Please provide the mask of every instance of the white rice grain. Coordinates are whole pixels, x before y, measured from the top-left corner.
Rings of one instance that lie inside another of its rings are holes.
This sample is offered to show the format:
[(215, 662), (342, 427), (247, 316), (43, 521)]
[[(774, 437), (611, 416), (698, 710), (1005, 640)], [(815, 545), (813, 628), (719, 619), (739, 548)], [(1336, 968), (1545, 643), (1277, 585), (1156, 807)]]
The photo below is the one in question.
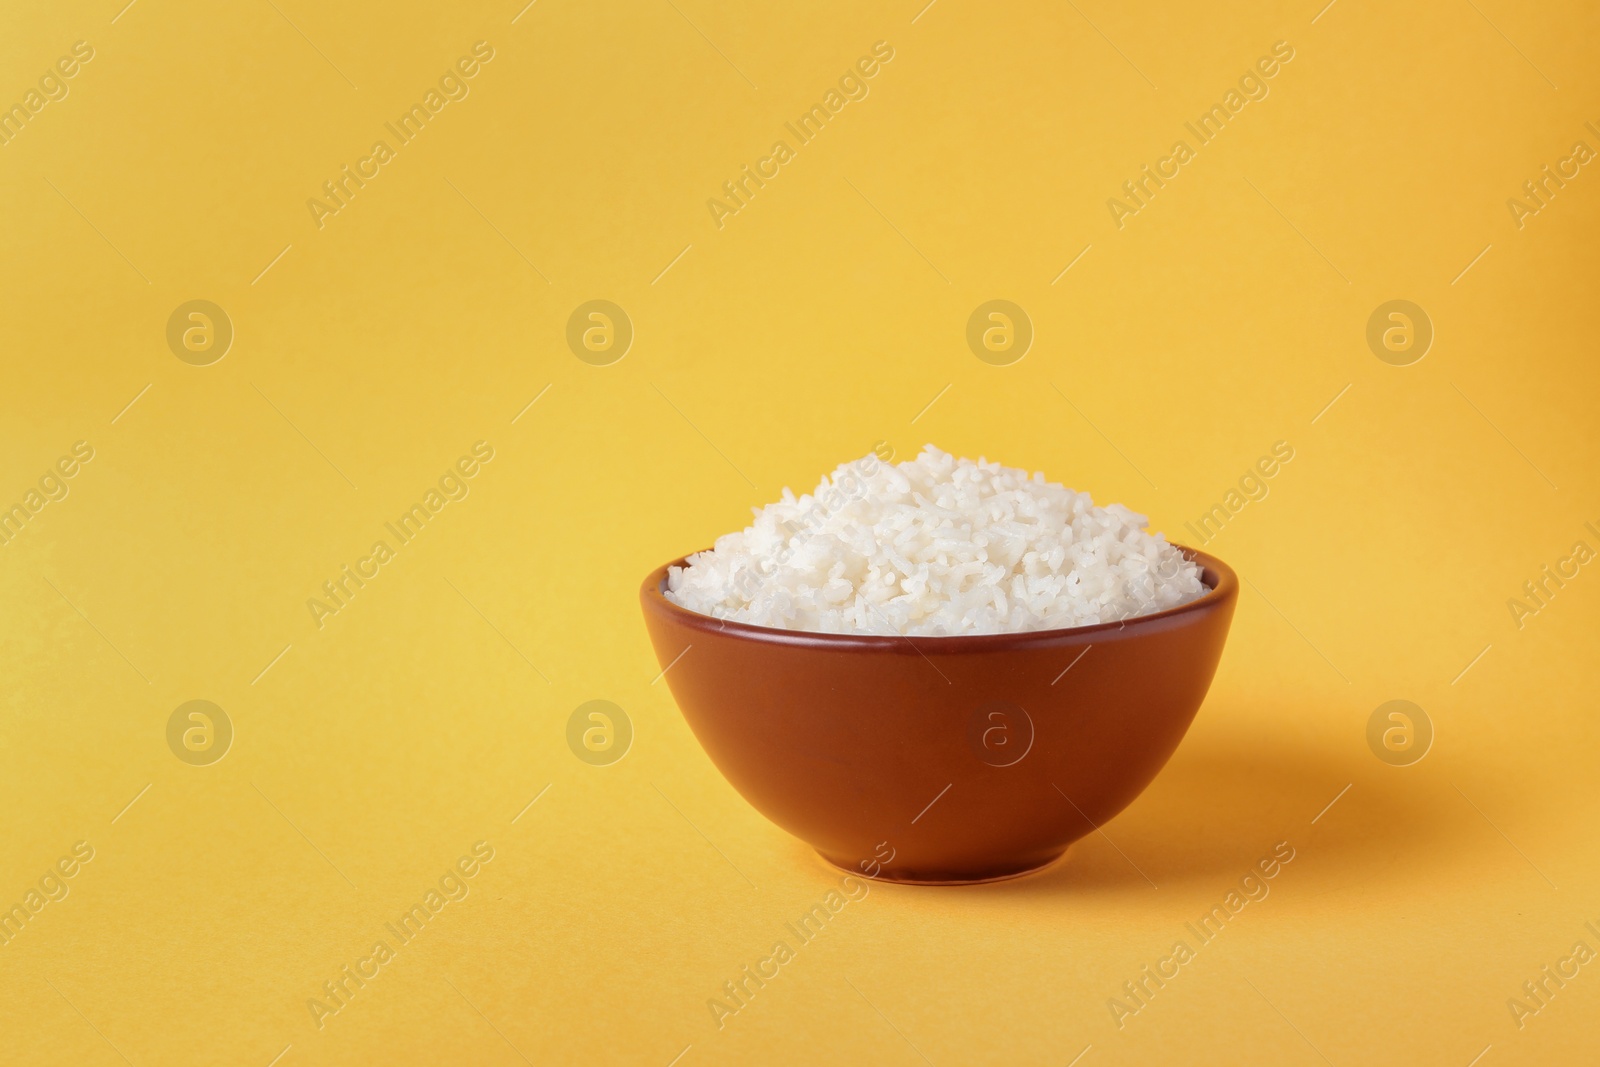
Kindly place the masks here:
[(773, 628), (833, 633), (947, 636), (1066, 628), (1127, 619), (1187, 603), (1207, 592), (1199, 567), (1159, 535), (1145, 532), (1146, 517), (1118, 504), (1096, 507), (1088, 495), (996, 463), (957, 459), (929, 444), (915, 459), (890, 467), (873, 455), (841, 466), (812, 493), (797, 497), (786, 488), (780, 500), (756, 511), (751, 527), (719, 537), (711, 550), (688, 557), (687, 566), (669, 568), (667, 599), (701, 614)]

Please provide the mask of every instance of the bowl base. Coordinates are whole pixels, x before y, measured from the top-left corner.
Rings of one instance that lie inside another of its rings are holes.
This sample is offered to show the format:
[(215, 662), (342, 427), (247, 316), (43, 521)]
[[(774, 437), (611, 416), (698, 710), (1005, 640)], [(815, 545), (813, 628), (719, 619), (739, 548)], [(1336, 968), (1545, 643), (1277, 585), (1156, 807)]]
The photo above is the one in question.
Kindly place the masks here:
[(1001, 869), (975, 876), (939, 876), (925, 877), (912, 874), (882, 871), (876, 876), (870, 876), (820, 852), (816, 854), (830, 867), (869, 881), (925, 886), (952, 886), (973, 885), (1004, 881), (1041, 873), (1065, 859), (1072, 849), (1069, 847), (1041, 862), (1014, 869)]

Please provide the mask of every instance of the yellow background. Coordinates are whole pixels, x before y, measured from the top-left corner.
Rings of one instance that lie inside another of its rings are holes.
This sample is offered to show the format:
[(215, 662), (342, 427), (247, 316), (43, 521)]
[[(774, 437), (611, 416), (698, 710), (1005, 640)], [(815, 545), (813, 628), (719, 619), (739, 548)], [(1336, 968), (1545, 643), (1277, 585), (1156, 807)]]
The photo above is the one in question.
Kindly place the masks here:
[[(80, 839), (96, 855), (0, 954), (0, 1057), (9, 1063), (682, 1063), (1282, 1063), (1533, 1064), (1592, 1058), (1600, 1011), (1600, 963), (1591, 963), (1519, 1030), (1505, 1002), (1600, 923), (1595, 683), (1600, 576), (1591, 564), (1519, 630), (1505, 603), (1600, 521), (1595, 430), (1599, 177), (1592, 162), (1519, 230), (1505, 202), (1600, 123), (1600, 13), (1576, 3), (1120, 5), (746, 5), (689, 0), (332, 7), (293, 0), (68, 2), (0, 16), (0, 102), (18, 99), (79, 39), (96, 55), (0, 154), (4, 217), (0, 504), (16, 503), (78, 439), (96, 455), (1, 553), (0, 904), (16, 903)], [(1046, 875), (988, 887), (936, 890), (874, 885), (719, 1031), (705, 1003), (836, 881), (810, 852), (750, 809), (708, 764), (658, 676), (634, 598), (641, 577), (880, 441), (999, 459), (1144, 511), (1175, 540), (1279, 439), (1296, 456), (1209, 546), (1249, 579), (1213, 690), (1182, 748), (1145, 796)], [(479, 439), (496, 449), (470, 488), (320, 630), (305, 605)], [(1279, 840), (1297, 850), (1270, 889), (1119, 1031), (1106, 1005)], [(470, 887), (319, 1031), (306, 1004), (479, 839), (496, 850)], [(305, 205), (480, 39), (496, 50), (469, 87), (320, 230)], [(705, 204), (882, 39), (895, 55), (815, 141), (719, 230)], [(1296, 57), (1121, 230), (1105, 205), (1281, 39)], [(1020, 363), (989, 367), (965, 346), (967, 316), (996, 297), (1025, 307), (1037, 336)], [(567, 316), (591, 298), (625, 307), (637, 336), (620, 363), (590, 367), (566, 348)], [(1423, 306), (1437, 334), (1420, 363), (1386, 366), (1366, 346), (1367, 316), (1391, 298)], [(567, 749), (567, 716), (591, 698), (623, 706), (636, 734), (622, 762), (594, 768)], [(220, 363), (191, 367), (166, 347), (167, 317), (191, 298), (219, 303), (237, 334)], [(220, 763), (189, 767), (167, 749), (167, 717), (188, 699), (214, 700), (237, 732)], [(1421, 705), (1437, 734), (1422, 762), (1394, 768), (1367, 747), (1367, 717), (1391, 698)]]

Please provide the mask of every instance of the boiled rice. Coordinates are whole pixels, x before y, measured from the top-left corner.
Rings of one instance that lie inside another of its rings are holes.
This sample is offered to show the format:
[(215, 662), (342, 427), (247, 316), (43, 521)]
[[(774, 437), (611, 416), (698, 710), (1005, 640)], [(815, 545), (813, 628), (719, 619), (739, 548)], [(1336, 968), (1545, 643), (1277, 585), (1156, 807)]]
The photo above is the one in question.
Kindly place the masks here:
[(786, 487), (781, 500), (756, 510), (750, 527), (718, 538), (712, 549), (688, 557), (687, 566), (669, 568), (667, 599), (698, 613), (767, 627), (833, 633), (947, 636), (1057, 629), (1127, 619), (1186, 603), (1206, 593), (1199, 568), (1160, 535), (1145, 532), (1146, 517), (1118, 504), (1098, 508), (1088, 495), (999, 463), (958, 459), (929, 444), (915, 459), (892, 466), (871, 455), (841, 466), (812, 493), (797, 497)]

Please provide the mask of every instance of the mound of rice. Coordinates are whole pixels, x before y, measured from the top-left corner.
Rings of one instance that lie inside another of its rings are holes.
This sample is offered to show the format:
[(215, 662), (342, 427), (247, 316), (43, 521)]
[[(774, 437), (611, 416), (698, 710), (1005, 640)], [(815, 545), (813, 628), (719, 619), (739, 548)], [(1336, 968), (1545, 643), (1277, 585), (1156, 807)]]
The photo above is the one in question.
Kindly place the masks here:
[(781, 500), (755, 511), (753, 524), (669, 569), (667, 599), (701, 614), (774, 628), (835, 633), (947, 636), (1065, 628), (1126, 619), (1186, 603), (1206, 593), (1199, 569), (1159, 534), (1145, 533), (1146, 517), (1118, 504), (1096, 507), (1088, 495), (996, 463), (958, 459), (928, 444), (917, 458), (891, 467), (872, 455), (841, 466), (811, 494), (797, 498), (786, 487)]

